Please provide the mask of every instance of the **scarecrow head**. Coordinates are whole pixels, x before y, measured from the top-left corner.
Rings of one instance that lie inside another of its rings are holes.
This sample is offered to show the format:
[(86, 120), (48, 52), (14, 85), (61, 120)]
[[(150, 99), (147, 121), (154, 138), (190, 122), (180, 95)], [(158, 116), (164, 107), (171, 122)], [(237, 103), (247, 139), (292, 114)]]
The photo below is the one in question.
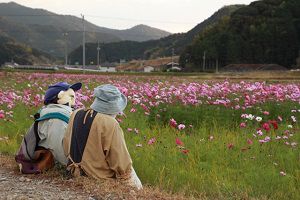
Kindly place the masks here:
[(75, 91), (81, 89), (82, 85), (81, 83), (76, 83), (72, 85), (67, 84), (69, 83), (64, 82), (60, 82), (53, 85), (49, 86), (48, 90), (47, 90), (45, 95), (44, 102), (45, 105), (52, 104), (57, 104), (66, 105), (72, 107), (75, 105), (76, 96), (75, 95)]

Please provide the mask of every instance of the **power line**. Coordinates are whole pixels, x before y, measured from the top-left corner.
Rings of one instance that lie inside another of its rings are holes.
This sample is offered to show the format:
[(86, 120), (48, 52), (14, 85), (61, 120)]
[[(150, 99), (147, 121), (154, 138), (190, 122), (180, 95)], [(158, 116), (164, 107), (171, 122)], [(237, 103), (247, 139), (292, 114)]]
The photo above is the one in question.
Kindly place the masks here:
[[(143, 21), (144, 22), (161, 23), (166, 24), (166, 23), (173, 24), (194, 24), (199, 22), (183, 21), (170, 21), (160, 20), (142, 19), (127, 18), (119, 17), (112, 17), (96, 15), (84, 15), (93, 18), (111, 19), (115, 20), (130, 21), (135, 21), (139, 22)], [(51, 16), (58, 17), (67, 17), (74, 16), (80, 18), (80, 16), (74, 15), (66, 15), (48, 14), (37, 14), (33, 15), (27, 14), (1, 14), (0, 17), (47, 17)]]

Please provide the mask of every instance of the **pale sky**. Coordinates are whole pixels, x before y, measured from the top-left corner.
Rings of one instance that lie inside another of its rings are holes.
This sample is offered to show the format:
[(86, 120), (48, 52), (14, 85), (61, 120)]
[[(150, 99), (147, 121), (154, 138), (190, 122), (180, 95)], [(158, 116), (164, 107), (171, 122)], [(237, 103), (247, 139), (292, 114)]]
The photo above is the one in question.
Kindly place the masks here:
[[(139, 24), (144, 24), (161, 29), (174, 33), (181, 32), (186, 32), (210, 16), (216, 11), (225, 5), (240, 4), (248, 4), (255, 0), (15, 0), (16, 3), (33, 8), (42, 8), (58, 14), (73, 15), (80, 17), (80, 14), (84, 14), (86, 19), (87, 20), (99, 26), (117, 29), (127, 29)], [(8, 2), (4, 0), (0, 0), (1, 3)]]

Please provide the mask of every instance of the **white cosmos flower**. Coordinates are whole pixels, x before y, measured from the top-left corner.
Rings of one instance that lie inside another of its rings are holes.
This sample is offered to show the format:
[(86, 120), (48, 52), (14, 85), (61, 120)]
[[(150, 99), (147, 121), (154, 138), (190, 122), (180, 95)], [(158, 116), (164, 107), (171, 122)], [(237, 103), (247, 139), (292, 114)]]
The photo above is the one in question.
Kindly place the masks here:
[(262, 122), (262, 117), (256, 117), (256, 121), (260, 122), (261, 120)]

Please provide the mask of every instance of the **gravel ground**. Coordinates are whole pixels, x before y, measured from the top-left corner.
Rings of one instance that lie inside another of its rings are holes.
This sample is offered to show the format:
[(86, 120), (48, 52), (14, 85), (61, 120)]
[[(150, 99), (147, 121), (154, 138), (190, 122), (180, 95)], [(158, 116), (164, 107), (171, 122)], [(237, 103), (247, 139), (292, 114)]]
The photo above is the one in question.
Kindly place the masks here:
[(39, 199), (43, 200), (58, 199), (64, 200), (75, 199), (86, 199), (93, 200), (94, 198), (85, 193), (81, 191), (76, 191), (69, 188), (64, 187), (58, 183), (54, 180), (36, 179), (38, 177), (32, 177), (35, 175), (30, 175), (26, 176), (24, 175), (16, 176), (15, 172), (0, 168), (0, 199), (7, 200), (20, 200)]
[(137, 191), (129, 188), (121, 182), (111, 181), (96, 181), (92, 179), (84, 177), (77, 179), (68, 179), (61, 174), (62, 171), (53, 170), (44, 174), (34, 175), (28, 175), (20, 174), (12, 156), (5, 156), (0, 154), (0, 200), (44, 200), (67, 200), (71, 199), (78, 200), (76, 199), (99, 200), (177, 200), (181, 200), (190, 199), (181, 195), (171, 194), (162, 191), (158, 188), (154, 188), (145, 186), (143, 190)]

